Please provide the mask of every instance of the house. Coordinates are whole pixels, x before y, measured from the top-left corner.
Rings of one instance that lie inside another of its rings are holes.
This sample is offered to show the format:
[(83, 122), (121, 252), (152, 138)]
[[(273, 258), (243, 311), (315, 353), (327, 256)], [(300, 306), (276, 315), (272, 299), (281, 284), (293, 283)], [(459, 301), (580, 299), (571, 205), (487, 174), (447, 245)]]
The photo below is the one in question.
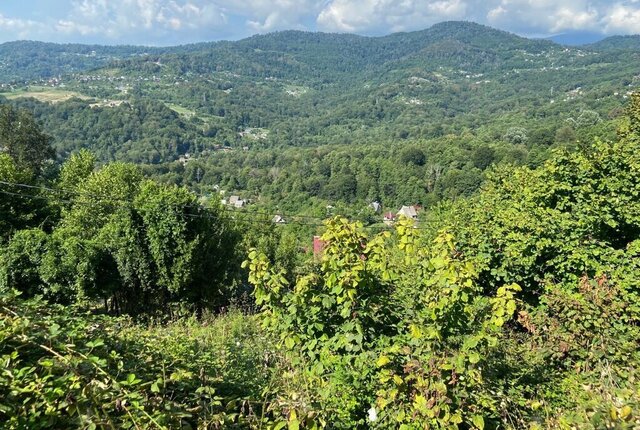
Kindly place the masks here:
[(245, 206), (247, 202), (239, 197), (240, 196), (235, 195), (231, 195), (227, 201), (227, 204), (236, 208), (241, 208)]
[(403, 216), (410, 219), (417, 220), (418, 217), (417, 214), (416, 208), (413, 206), (402, 206), (402, 207), (397, 214), (398, 217)]
[(391, 212), (388, 212), (384, 214), (383, 219), (384, 224), (389, 226), (390, 224), (391, 226), (396, 219), (396, 216)]
[(321, 236), (314, 236), (313, 239), (313, 250), (314, 258), (319, 260), (322, 256), (325, 246), (325, 242), (321, 240)]
[(272, 222), (276, 224), (285, 224), (286, 222), (284, 218), (280, 215), (276, 215), (272, 218)]
[(380, 213), (382, 209), (382, 205), (377, 201), (374, 201), (368, 206), (373, 209), (375, 213)]

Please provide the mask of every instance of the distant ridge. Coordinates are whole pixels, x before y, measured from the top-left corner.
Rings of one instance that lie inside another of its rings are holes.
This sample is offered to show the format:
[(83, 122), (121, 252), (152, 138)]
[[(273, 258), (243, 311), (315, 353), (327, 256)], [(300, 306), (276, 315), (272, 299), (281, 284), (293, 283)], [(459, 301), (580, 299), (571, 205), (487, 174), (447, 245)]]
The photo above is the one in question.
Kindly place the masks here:
[(562, 45), (571, 46), (580, 46), (592, 44), (596, 43), (604, 39), (606, 37), (600, 33), (583, 31), (577, 31), (575, 32), (569, 32), (551, 36), (546, 39)]
[[(0, 43), (0, 83), (5, 83), (44, 79), (110, 67), (133, 73), (159, 73), (160, 61), (173, 72), (207, 74), (212, 68), (254, 77), (271, 77), (296, 79), (306, 77), (316, 78), (316, 82), (328, 82), (354, 75), (355, 71), (378, 73), (384, 70), (437, 64), (460, 69), (471, 68), (480, 73), (518, 64), (517, 57), (525, 51), (531, 54), (540, 54), (562, 44), (569, 45), (592, 41), (602, 36), (587, 32), (573, 32), (555, 36), (550, 39), (532, 39), (477, 23), (465, 21), (448, 21), (435, 24), (424, 30), (394, 33), (384, 36), (362, 36), (353, 34), (312, 32), (289, 30), (257, 35), (236, 41), (207, 42), (170, 47), (112, 46), (49, 43), (28, 41)], [(640, 44), (640, 36), (616, 36), (585, 45), (587, 49), (603, 52), (637, 51)]]
[(640, 35), (630, 35), (626, 36), (612, 36), (599, 41), (588, 46), (592, 49), (601, 51), (610, 50), (629, 50), (640, 51)]
[[(66, 152), (88, 146), (103, 160), (119, 159), (153, 164), (204, 151), (217, 151), (218, 147), (253, 148), (402, 141), (408, 139), (430, 139), (477, 130), (483, 133), (496, 122), (503, 124), (490, 132), (499, 140), (507, 124), (529, 129), (531, 141), (554, 142), (556, 130), (566, 126), (567, 118), (578, 118), (582, 111), (593, 111), (601, 118), (613, 117), (629, 91), (640, 89), (638, 37), (613, 37), (578, 49), (543, 39), (532, 39), (471, 22), (451, 21), (437, 24), (424, 30), (371, 37), (350, 34), (310, 32), (290, 30), (258, 35), (237, 41), (220, 41), (164, 48), (87, 46), (18, 42), (0, 45), (0, 82), (4, 88), (0, 102), (16, 104), (41, 113), (39, 118)], [(546, 129), (539, 128), (540, 117), (545, 119)]]

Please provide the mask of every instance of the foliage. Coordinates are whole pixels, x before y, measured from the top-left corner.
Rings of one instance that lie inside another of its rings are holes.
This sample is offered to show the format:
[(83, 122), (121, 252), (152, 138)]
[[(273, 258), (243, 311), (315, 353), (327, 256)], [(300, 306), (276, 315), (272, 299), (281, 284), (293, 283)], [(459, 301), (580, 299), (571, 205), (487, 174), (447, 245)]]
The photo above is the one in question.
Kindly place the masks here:
[[(320, 403), (319, 418), (341, 429), (366, 424), (365, 413), (371, 407), (379, 409), (375, 424), (384, 427), (401, 425), (422, 427), (428, 425), (446, 428), (464, 422), (476, 427), (484, 415), (496, 410), (489, 394), (483, 392), (481, 362), (491, 348), (495, 348), (502, 327), (515, 311), (514, 294), (520, 287), (510, 286), (501, 288), (495, 297), (485, 297), (474, 282), (475, 274), (472, 266), (460, 258), (449, 235), (442, 234), (429, 250), (422, 247), (410, 221), (401, 222), (393, 239), (385, 233), (370, 239), (361, 232), (361, 226), (348, 224), (345, 219), (336, 219), (327, 223), (327, 230), (322, 239), (326, 245), (319, 269), (299, 278), (290, 290), (283, 271), (274, 271), (264, 255), (253, 251), (249, 256), (250, 280), (255, 286), (256, 303), (262, 306), (263, 324), (278, 334), (285, 348), (304, 354), (308, 372), (320, 381), (316, 397)], [(371, 366), (375, 361), (379, 370)]]
[[(108, 68), (66, 78), (71, 90), (94, 98), (49, 105), (31, 100), (11, 101), (34, 111), (67, 161), (55, 172), (48, 138), (29, 114), (4, 105), (0, 107), (0, 182), (0, 427), (7, 428), (394, 428), (505, 429), (632, 428), (640, 427), (640, 280), (640, 96), (634, 94), (625, 112), (615, 92), (637, 86), (637, 55), (625, 38), (579, 50), (521, 38), (470, 23), (445, 23), (425, 31), (378, 38), (281, 32), (240, 41), (151, 50), (147, 56), (130, 47), (96, 50), (96, 57), (56, 67), (104, 65), (110, 55), (120, 58)], [(417, 222), (401, 218), (392, 229), (378, 224), (369, 202), (393, 205), (420, 203), (428, 207)], [(330, 213), (350, 214), (369, 225), (333, 216), (321, 230), (322, 252), (311, 257), (307, 243), (319, 228), (312, 220)], [(269, 210), (224, 208), (217, 203), (225, 192), (243, 194)], [(235, 313), (210, 316), (237, 302), (260, 312), (257, 316)], [(86, 47), (68, 46), (52, 53), (56, 63), (69, 52), (87, 56)], [(124, 317), (96, 315), (104, 305), (104, 313), (133, 315), (141, 326)], [(284, 225), (271, 222), (272, 211), (291, 221)], [(238, 257), (250, 247), (243, 273)], [(10, 71), (21, 55), (7, 62)], [(122, 161), (149, 163), (143, 168)], [(200, 198), (181, 184), (205, 194)]]
[(18, 110), (6, 105), (0, 105), (0, 194), (2, 198), (0, 202), (0, 244), (4, 241), (13, 233), (18, 230), (31, 227), (49, 227), (55, 216), (54, 211), (37, 187), (44, 182), (55, 154), (50, 144), (50, 137), (44, 133), (31, 114), (24, 110)]
[[(319, 264), (299, 274), (293, 283), (260, 252), (252, 251), (247, 262), (264, 326), (280, 338), (281, 345), (299, 365), (297, 379), (312, 381), (304, 386), (282, 386), (277, 393), (280, 403), (294, 407), (298, 417), (335, 428), (372, 427), (439, 428), (636, 428), (638, 423), (637, 365), (640, 361), (638, 285), (638, 184), (637, 136), (629, 130), (619, 142), (595, 144), (576, 153), (558, 152), (540, 168), (504, 167), (496, 170), (477, 197), (459, 201), (439, 214), (440, 222), (431, 228), (418, 229), (408, 220), (398, 222), (395, 234), (366, 235), (360, 226), (339, 218), (328, 222), (324, 236), (325, 252)], [(622, 125), (632, 131), (635, 119)]]
[(17, 110), (7, 105), (2, 105), (0, 108), (0, 150), (7, 153), (14, 161), (18, 166), (35, 175), (41, 173), (44, 163), (49, 160), (55, 155), (49, 143), (50, 137), (43, 133), (31, 114), (24, 110)]
[(8, 154), (0, 153), (0, 180), (1, 184), (0, 215), (0, 242), (4, 241), (15, 231), (29, 226), (41, 220), (40, 215), (41, 205), (24, 196), (29, 195), (25, 188), (9, 187), (3, 183), (17, 183), (28, 184), (33, 182), (33, 175), (29, 171), (19, 168), (14, 161)]
[(504, 140), (509, 143), (515, 145), (525, 144), (528, 140), (528, 132), (525, 128), (519, 127), (512, 127), (508, 129), (503, 137)]
[(162, 185), (143, 179), (138, 168), (132, 165), (114, 163), (94, 171), (94, 159), (89, 153), (81, 152), (70, 159), (62, 168), (57, 186), (47, 198), (62, 208), (61, 219), (50, 234), (39, 229), (18, 231), (2, 254), (3, 263), (0, 272), (0, 288), (4, 290), (17, 289), (28, 297), (43, 295), (54, 301), (68, 303), (78, 300), (100, 300), (111, 312), (135, 314), (168, 311), (177, 304), (184, 304), (201, 314), (204, 308), (225, 305), (232, 297), (236, 272), (235, 247), (239, 240), (236, 232), (226, 218), (221, 207), (215, 205), (201, 206), (194, 194), (183, 188)]
[(269, 421), (263, 414), (266, 403), (260, 391), (268, 386), (271, 375), (268, 371), (257, 372), (264, 364), (264, 352), (272, 348), (252, 319), (235, 312), (215, 318), (209, 317), (207, 326), (190, 321), (176, 322), (166, 327), (144, 328), (134, 325), (129, 320), (86, 314), (74, 309), (22, 301), (11, 295), (1, 295), (0, 300), (0, 353), (2, 371), (0, 377), (0, 427), (4, 429), (89, 428), (257, 428)]
[(78, 188), (82, 182), (88, 178), (95, 169), (96, 159), (92, 153), (86, 150), (82, 150), (71, 155), (62, 166), (59, 175), (57, 183), (58, 188), (64, 191), (74, 190)]
[[(314, 197), (329, 203), (379, 200), (390, 207), (418, 203), (425, 205), (473, 192), (482, 178), (477, 172), (464, 176), (473, 165), (483, 171), (492, 162), (512, 162), (536, 166), (546, 158), (548, 146), (576, 145), (576, 140), (591, 142), (591, 135), (613, 136), (610, 119), (622, 108), (626, 94), (637, 86), (637, 51), (616, 42), (589, 48), (564, 47), (545, 40), (531, 40), (471, 23), (447, 22), (422, 31), (371, 38), (347, 35), (283, 32), (258, 36), (239, 41), (200, 44), (170, 48), (105, 47), (22, 43), (0, 45), (8, 59), (0, 77), (8, 82), (19, 64), (25, 69), (22, 81), (6, 87), (7, 103), (30, 110), (55, 139), (54, 146), (63, 158), (82, 148), (90, 149), (100, 162), (123, 161), (150, 165), (145, 172), (172, 184), (187, 185), (206, 195), (216, 187), (234, 193), (246, 193), (271, 209), (286, 201), (296, 213), (310, 208), (303, 203)], [(346, 168), (339, 161), (329, 160), (331, 176), (307, 168), (305, 161), (314, 158), (312, 147), (325, 154), (338, 148), (346, 155), (358, 151), (371, 162)], [(21, 97), (21, 91), (34, 84), (52, 92), (70, 91), (81, 96), (58, 103), (47, 103)], [(451, 180), (441, 182), (436, 193), (425, 173), (433, 165), (445, 172), (453, 171)], [(471, 158), (479, 145), (495, 149), (495, 157)], [(49, 81), (53, 70), (73, 71)], [(50, 53), (50, 68), (43, 67), (44, 52)], [(526, 138), (508, 131), (527, 129)], [(39, 70), (42, 78), (23, 83)], [(500, 140), (505, 134), (515, 145)], [(32, 62), (23, 59), (30, 52)]]
[(492, 172), (483, 190), (478, 196), (456, 205), (442, 218), (440, 225), (449, 225), (463, 247), (476, 261), (485, 288), (496, 288), (503, 283), (515, 282), (522, 285), (530, 299), (534, 299), (546, 281), (563, 281), (576, 282), (584, 275), (592, 277), (610, 269), (618, 254), (639, 238), (640, 222), (637, 196), (640, 181), (637, 138), (629, 137), (612, 143), (596, 141), (593, 145), (577, 152), (557, 151), (550, 160), (538, 169), (503, 167)]

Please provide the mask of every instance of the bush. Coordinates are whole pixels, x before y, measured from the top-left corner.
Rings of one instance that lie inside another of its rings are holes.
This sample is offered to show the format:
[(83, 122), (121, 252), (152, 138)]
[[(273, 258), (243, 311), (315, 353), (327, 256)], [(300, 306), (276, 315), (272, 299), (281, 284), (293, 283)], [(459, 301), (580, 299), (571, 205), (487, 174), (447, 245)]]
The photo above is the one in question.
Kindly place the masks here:
[(263, 366), (278, 363), (272, 347), (253, 319), (234, 312), (227, 315), (208, 319), (206, 325), (187, 320), (160, 327), (143, 328), (132, 323), (129, 319), (90, 315), (77, 310), (30, 301), (26, 302), (7, 294), (0, 296), (0, 420), (0, 427), (8, 429), (83, 428), (187, 428), (254, 427), (268, 423), (267, 404), (261, 393), (269, 384), (271, 373)]

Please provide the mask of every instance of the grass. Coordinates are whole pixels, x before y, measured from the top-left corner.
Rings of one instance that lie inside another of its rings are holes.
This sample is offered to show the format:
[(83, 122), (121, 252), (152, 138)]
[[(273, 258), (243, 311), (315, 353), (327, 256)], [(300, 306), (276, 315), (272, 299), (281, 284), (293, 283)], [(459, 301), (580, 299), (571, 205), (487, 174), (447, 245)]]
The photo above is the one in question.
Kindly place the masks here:
[(179, 105), (171, 103), (165, 103), (166, 106), (180, 115), (184, 116), (188, 118), (189, 118), (195, 115), (195, 111), (191, 110)]
[(224, 117), (202, 113), (198, 113), (194, 110), (191, 110), (183, 106), (171, 103), (165, 102), (165, 105), (170, 109), (187, 119), (194, 117), (206, 123), (210, 123), (214, 122), (218, 123), (224, 120)]
[[(189, 428), (256, 428), (265, 424), (263, 415), (275, 397), (264, 393), (274, 393), (284, 368), (274, 343), (261, 328), (257, 318), (234, 309), (219, 315), (207, 315), (201, 320), (187, 318), (160, 325), (136, 323), (129, 318), (119, 318), (89, 313), (80, 308), (49, 305), (41, 301), (21, 301), (15, 294), (0, 292), (0, 394), (0, 429), (51, 428), (127, 428), (150, 429)], [(270, 415), (276, 419), (283, 419), (277, 409)]]
[(91, 98), (74, 91), (69, 91), (56, 88), (37, 86), (30, 86), (30, 87), (8, 92), (0, 93), (0, 95), (5, 97), (10, 100), (21, 98), (34, 98), (42, 102), (59, 103), (75, 97), (86, 100), (92, 99)]

